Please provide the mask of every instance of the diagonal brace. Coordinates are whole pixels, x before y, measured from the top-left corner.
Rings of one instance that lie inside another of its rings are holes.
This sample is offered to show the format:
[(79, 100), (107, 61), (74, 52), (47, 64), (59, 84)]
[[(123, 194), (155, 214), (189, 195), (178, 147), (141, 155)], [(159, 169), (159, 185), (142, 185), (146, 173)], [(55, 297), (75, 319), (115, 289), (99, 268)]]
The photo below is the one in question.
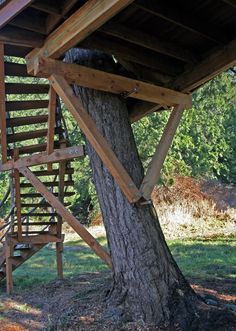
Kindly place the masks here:
[(109, 255), (106, 251), (96, 240), (81, 224), (64, 206), (46, 187), (27, 167), (23, 167), (18, 169), (28, 180), (34, 187), (45, 199), (68, 224), (77, 232), (80, 236), (94, 251), (111, 269), (112, 267), (112, 263), (111, 259)]
[(81, 130), (82, 130), (93, 147), (112, 175), (115, 179), (120, 188), (126, 196), (130, 203), (134, 203), (138, 201), (141, 197), (140, 192), (127, 172), (105, 139), (98, 130), (95, 123), (88, 113), (85, 110), (79, 98), (74, 94), (73, 90), (67, 82), (62, 76), (53, 75), (49, 77), (51, 84), (66, 106), (80, 126)]
[(168, 152), (173, 140), (175, 134), (183, 114), (185, 106), (181, 104), (174, 107), (167, 123), (160, 141), (153, 158), (148, 167), (147, 172), (145, 176), (141, 185), (140, 190), (142, 195), (146, 200), (150, 200), (153, 190), (160, 176), (161, 170)]

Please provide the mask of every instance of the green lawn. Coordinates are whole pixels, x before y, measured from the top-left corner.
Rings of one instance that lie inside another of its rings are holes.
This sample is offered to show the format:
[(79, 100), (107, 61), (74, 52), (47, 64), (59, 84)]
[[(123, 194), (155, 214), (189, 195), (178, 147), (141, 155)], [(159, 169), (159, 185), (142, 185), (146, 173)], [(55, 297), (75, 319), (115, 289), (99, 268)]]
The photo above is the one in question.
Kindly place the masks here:
[[(169, 246), (180, 268), (187, 277), (203, 279), (203, 280), (236, 279), (236, 239), (219, 239), (210, 240), (176, 240), (168, 241)], [(14, 279), (15, 291), (42, 285), (56, 278), (56, 267), (55, 250), (53, 245), (48, 245), (14, 272)], [(102, 271), (107, 269), (106, 265), (81, 241), (65, 242), (65, 247), (63, 260), (64, 262), (64, 273), (65, 277), (71, 277), (80, 273)], [(97, 238), (102, 245), (106, 246), (106, 238)], [(4, 282), (0, 289), (1, 292), (5, 291)]]

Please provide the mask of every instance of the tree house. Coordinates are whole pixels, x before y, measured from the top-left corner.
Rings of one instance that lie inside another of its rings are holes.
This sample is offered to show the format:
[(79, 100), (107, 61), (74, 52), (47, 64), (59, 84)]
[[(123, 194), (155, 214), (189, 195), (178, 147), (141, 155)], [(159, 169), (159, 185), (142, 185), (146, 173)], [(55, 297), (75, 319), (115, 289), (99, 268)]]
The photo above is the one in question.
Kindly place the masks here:
[[(199, 0), (195, 1), (153, 0), (34, 0), (1, 0), (0, 5), (0, 105), (1, 155), (0, 172), (8, 171), (11, 179), (11, 184), (1, 205), (10, 197), (11, 203), (9, 214), (2, 227), (3, 235), (1, 239), (4, 245), (0, 258), (0, 277), (7, 279), (7, 293), (11, 292), (13, 287), (12, 272), (35, 253), (50, 242), (56, 242), (58, 274), (62, 278), (62, 263), (61, 256), (63, 245), (62, 222), (66, 221), (111, 268), (112, 263), (109, 255), (71, 213), (67, 209), (66, 197), (73, 194), (73, 168), (70, 161), (85, 155), (83, 146), (71, 146), (63, 118), (60, 102), (61, 99), (99, 156), (118, 184), (130, 203), (142, 204), (149, 200), (184, 110), (191, 108), (191, 93), (218, 74), (236, 65), (236, 2), (232, 0)], [(130, 121), (134, 122), (151, 113), (169, 110), (170, 116), (162, 137), (142, 183), (141, 187), (136, 187), (129, 175), (83, 107), (81, 100), (73, 94), (72, 84), (117, 94), (127, 99)], [(65, 52), (74, 47), (97, 50), (113, 55), (123, 74), (117, 75), (79, 65), (62, 62)], [(34, 116), (29, 115), (32, 109), (37, 110)]]

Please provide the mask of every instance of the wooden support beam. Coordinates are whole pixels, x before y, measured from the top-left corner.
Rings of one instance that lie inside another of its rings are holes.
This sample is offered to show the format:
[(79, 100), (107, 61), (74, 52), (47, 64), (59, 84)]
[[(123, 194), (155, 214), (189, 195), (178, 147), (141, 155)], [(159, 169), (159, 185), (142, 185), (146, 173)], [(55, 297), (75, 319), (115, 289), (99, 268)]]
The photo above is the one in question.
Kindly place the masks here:
[(146, 101), (172, 106), (182, 103), (186, 105), (186, 109), (192, 107), (192, 100), (190, 95), (185, 94), (172, 90), (147, 83), (113, 74), (93, 69), (76, 64), (70, 64), (55, 60), (43, 57), (44, 58), (36, 58), (34, 62), (34, 75), (37, 76), (49, 77), (51, 75), (59, 75), (64, 77), (68, 82), (77, 84), (81, 86), (118, 94)]
[(6, 4), (0, 11), (0, 18), (1, 16), (0, 23), (0, 29), (2, 28), (12, 19), (27, 7), (34, 1), (31, 0), (12, 0)]
[(78, 97), (75, 96), (73, 90), (63, 77), (54, 75), (49, 78), (53, 87), (75, 119), (91, 144), (101, 159), (116, 181), (120, 188), (123, 192), (129, 201), (129, 202), (134, 203), (140, 199), (140, 193), (133, 181), (118, 159), (105, 139), (101, 134), (96, 127), (96, 125), (88, 113), (84, 109), (82, 104)]
[(56, 211), (80, 236), (95, 252), (111, 269), (112, 263), (111, 259), (109, 255), (105, 250), (87, 230), (80, 223), (63, 205), (44, 185), (29, 169), (24, 167), (19, 169), (19, 170), (31, 183), (35, 188), (45, 199)]
[(6, 278), (6, 286), (7, 294), (9, 295), (12, 293), (13, 289), (13, 278), (12, 274), (13, 270), (12, 262), (11, 258), (13, 254), (13, 245), (10, 243), (6, 242)]
[(116, 14), (131, 3), (134, 1), (132, 0), (89, 0), (60, 26), (57, 30), (52, 33), (46, 40), (42, 48), (41, 49), (32, 51), (27, 57), (29, 59), (39, 55), (43, 55), (48, 57), (57, 58), (84, 39), (98, 28)]
[(136, 45), (132, 45), (128, 42), (119, 40), (119, 39), (112, 37), (106, 38), (106, 36), (100, 32), (96, 32), (91, 36), (90, 36), (80, 43), (78, 47), (95, 50), (96, 49), (123, 59), (129, 61), (136, 63), (155, 70), (164, 74), (168, 73), (169, 76), (176, 76), (183, 71), (183, 63), (175, 59), (168, 59), (167, 57), (163, 60), (163, 56), (158, 54), (155, 52)]
[(236, 38), (227, 45), (218, 49), (211, 54), (207, 54), (203, 60), (199, 63), (191, 70), (186, 71), (177, 78), (172, 85), (175, 88), (184, 92), (194, 91), (195, 89), (213, 78), (217, 75), (226, 70), (236, 65)]
[[(15, 193), (15, 203), (17, 222), (17, 234), (18, 240), (21, 240), (22, 238), (22, 224), (21, 205), (21, 196), (20, 177), (19, 171), (18, 169), (14, 169), (14, 175)], [(19, 151), (18, 149), (14, 149), (13, 155), (14, 161), (17, 161), (19, 158)]]
[(4, 57), (4, 46), (1, 42), (0, 45), (0, 118), (1, 142), (2, 162), (2, 163), (6, 163), (7, 161), (7, 138), (6, 119), (6, 105), (5, 84), (5, 78)]
[[(49, 95), (48, 117), (48, 122), (47, 141), (47, 148), (46, 150), (49, 156), (53, 151), (54, 149), (54, 141), (55, 129), (56, 115), (56, 111), (57, 95), (55, 91), (52, 86), (50, 86)], [(48, 170), (51, 171), (52, 169), (52, 164), (48, 164)]]
[(43, 41), (44, 39), (41, 34), (29, 31), (20, 28), (16, 28), (9, 26), (5, 26), (7, 27), (2, 28), (0, 32), (0, 42), (6, 43), (6, 44), (23, 46), (31, 48), (35, 48), (40, 47), (43, 45)]
[(147, 172), (144, 178), (140, 188), (143, 197), (147, 200), (151, 199), (151, 194), (159, 178), (162, 167), (172, 142), (183, 113), (184, 111), (184, 105), (179, 105), (175, 107), (172, 111), (160, 141), (153, 158), (148, 167)]
[(132, 43), (154, 51), (181, 60), (185, 62), (192, 63), (196, 62), (196, 58), (194, 54), (187, 50), (173, 43), (166, 41), (168, 40), (163, 40), (149, 34), (142, 32), (142, 31), (129, 28), (122, 24), (116, 23), (107, 23), (99, 29), (106, 34)]
[(72, 159), (80, 157), (82, 157), (85, 155), (83, 146), (76, 146), (72, 147), (68, 147), (63, 149), (58, 149), (54, 150), (54, 152), (49, 155), (48, 156), (47, 152), (43, 152), (29, 156), (23, 157), (16, 161), (12, 160), (11, 160), (4, 164), (0, 163), (0, 172), (4, 171), (8, 171), (16, 168), (17, 169), (21, 167), (25, 167), (43, 164), (59, 162), (60, 161)]

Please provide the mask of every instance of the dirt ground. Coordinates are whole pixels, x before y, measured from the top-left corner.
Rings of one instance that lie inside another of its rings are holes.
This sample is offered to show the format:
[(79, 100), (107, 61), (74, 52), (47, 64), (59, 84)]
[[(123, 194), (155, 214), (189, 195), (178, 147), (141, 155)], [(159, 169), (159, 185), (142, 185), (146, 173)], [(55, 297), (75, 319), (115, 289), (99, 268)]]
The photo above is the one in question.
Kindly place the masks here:
[[(78, 330), (91, 331), (107, 330), (111, 331), (132, 330), (154, 330), (145, 326), (141, 320), (134, 323), (130, 322), (122, 325), (108, 319), (105, 313), (105, 297), (110, 285), (110, 272), (103, 272), (101, 273), (86, 273), (70, 279), (60, 280), (54, 281), (36, 289), (33, 293), (30, 291), (25, 291), (20, 294), (9, 297), (4, 295), (1, 296), (0, 311), (0, 330), (3, 331), (57, 331), (74, 331)], [(199, 282), (197, 278), (190, 281), (194, 289), (204, 300), (206, 309), (218, 309), (220, 314), (223, 311), (229, 314), (230, 318), (226, 317), (214, 330), (223, 331), (236, 331), (236, 282), (226, 280), (223, 282)], [(235, 326), (232, 325), (232, 320), (235, 320)]]

